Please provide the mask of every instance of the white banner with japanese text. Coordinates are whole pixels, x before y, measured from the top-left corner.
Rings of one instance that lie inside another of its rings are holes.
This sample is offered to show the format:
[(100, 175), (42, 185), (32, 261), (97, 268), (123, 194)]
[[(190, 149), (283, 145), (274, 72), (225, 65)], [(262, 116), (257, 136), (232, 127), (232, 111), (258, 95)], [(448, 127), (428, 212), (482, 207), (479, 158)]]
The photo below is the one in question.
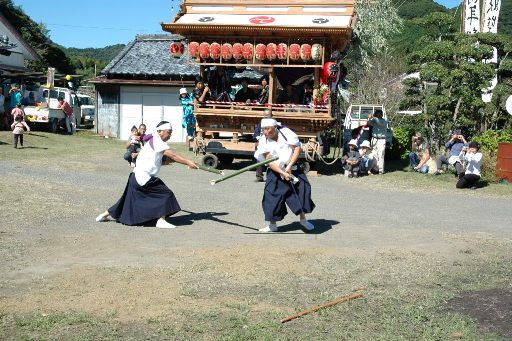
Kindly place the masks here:
[(480, 0), (465, 0), (464, 15), (464, 33), (472, 34), (480, 32)]
[[(483, 28), (482, 32), (497, 33), (498, 21), (501, 4), (501, 0), (485, 0), (484, 3), (483, 22), (482, 24)], [(493, 47), (493, 57), (490, 59), (484, 60), (485, 63), (498, 63), (497, 56), (497, 49)]]

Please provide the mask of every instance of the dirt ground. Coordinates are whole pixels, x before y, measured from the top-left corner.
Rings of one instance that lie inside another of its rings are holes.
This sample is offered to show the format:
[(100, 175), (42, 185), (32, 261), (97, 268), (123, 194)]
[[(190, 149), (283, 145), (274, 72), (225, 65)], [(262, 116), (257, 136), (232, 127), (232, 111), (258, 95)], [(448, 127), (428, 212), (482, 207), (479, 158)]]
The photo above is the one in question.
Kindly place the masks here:
[[(16, 151), (8, 144), (0, 145), (0, 205), (5, 208), (0, 214), (0, 329), (12, 338), (55, 336), (64, 339), (73, 334), (77, 322), (57, 322), (47, 329), (39, 324), (27, 331), (23, 318), (84, 314), (90, 330), (102, 330), (106, 324), (118, 326), (102, 334), (92, 334), (91, 338), (183, 338), (216, 339), (236, 329), (243, 339), (268, 339), (277, 332), (284, 339), (361, 339), (378, 335), (397, 335), (410, 340), (415, 333), (428, 340), (432, 334), (417, 305), (431, 289), (444, 292), (432, 300), (446, 302), (444, 309), (460, 315), (475, 339), (512, 337), (510, 256), (512, 251), (511, 196), (487, 196), (485, 192), (452, 190), (415, 190), (390, 181), (379, 184), (379, 177), (350, 179), (335, 175), (310, 177), (316, 209), (310, 216), (316, 232), (307, 234), (301, 230), (296, 218), (288, 215), (280, 225), (280, 233), (262, 234), (256, 230), (264, 226), (261, 209), (262, 183), (253, 182), (254, 173), (249, 172), (214, 186), (208, 184), (215, 174), (189, 170), (180, 164), (163, 167), (159, 176), (175, 193), (183, 211), (168, 219), (179, 228), (163, 231), (150, 226), (130, 227), (113, 222), (97, 223), (94, 218), (117, 200), (124, 188), (130, 168), (122, 159), (121, 143), (96, 139), (70, 140), (55, 149), (48, 139), (71, 139), (75, 137), (41, 134), (28, 137), (33, 147)], [(291, 322), (292, 328), (278, 326), (279, 318), (363, 288), (365, 299), (309, 317), (312, 328), (298, 322)], [(368, 331), (355, 330), (351, 322), (361, 319), (354, 314), (345, 322), (351, 326), (343, 331), (332, 321), (341, 311), (349, 315), (372, 306), (364, 315), (369, 315), (375, 307), (384, 307), (378, 324), (367, 319)], [(397, 325), (407, 325), (409, 308), (414, 311), (412, 320), (420, 324), (421, 329), (402, 335)], [(439, 335), (459, 335), (456, 327), (431, 337), (443, 340)], [(386, 313), (392, 303), (403, 310)], [(473, 331), (470, 321), (481, 325)]]

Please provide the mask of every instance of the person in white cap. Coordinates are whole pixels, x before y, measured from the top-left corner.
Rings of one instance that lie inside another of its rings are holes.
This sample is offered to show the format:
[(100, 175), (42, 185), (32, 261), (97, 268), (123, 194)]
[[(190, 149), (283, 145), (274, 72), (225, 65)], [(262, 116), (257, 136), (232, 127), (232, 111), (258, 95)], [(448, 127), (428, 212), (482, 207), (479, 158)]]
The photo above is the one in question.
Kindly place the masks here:
[(195, 133), (196, 121), (195, 117), (193, 113), (194, 105), (194, 97), (191, 95), (189, 95), (186, 88), (181, 88), (179, 92), (181, 97), (179, 97), (183, 110), (182, 127), (186, 129), (189, 140), (193, 140)]
[(373, 156), (370, 152), (370, 143), (368, 140), (364, 140), (360, 145), (360, 148), (359, 153), (361, 157), (361, 159), (359, 167), (359, 173), (362, 175), (373, 175), (372, 170), (372, 169), (376, 168), (375, 162), (374, 161)]
[(354, 138), (348, 142), (349, 149), (346, 154), (342, 158), (342, 164), (345, 171), (345, 175), (349, 177), (358, 177), (359, 173), (359, 168), (361, 157), (358, 151), (357, 142)]
[(287, 213), (286, 205), (295, 215), (300, 215), (300, 223), (305, 230), (310, 231), (314, 229), (314, 225), (306, 219), (305, 214), (313, 211), (315, 205), (311, 198), (311, 186), (305, 174), (297, 164), (301, 151), (299, 138), (293, 131), (285, 127), (280, 127), (274, 118), (265, 118), (260, 121), (263, 135), (259, 140), (257, 149), (254, 156), (259, 162), (277, 156), (279, 159), (268, 164), (266, 182), (262, 202), (262, 206), (267, 226), (258, 231), (263, 232), (278, 232), (277, 221), (281, 221)]
[(129, 176), (126, 187), (122, 196), (115, 204), (96, 218), (99, 223), (113, 219), (126, 225), (141, 225), (156, 220), (156, 228), (174, 228), (175, 226), (166, 221), (166, 216), (175, 214), (181, 210), (173, 192), (156, 175), (160, 169), (161, 165), (166, 163), (170, 160), (186, 165), (193, 170), (199, 168), (193, 161), (185, 158), (170, 150), (167, 143), (172, 133), (171, 123), (163, 121), (156, 126), (156, 132), (146, 137), (145, 143), (138, 155), (136, 165), (133, 171)]

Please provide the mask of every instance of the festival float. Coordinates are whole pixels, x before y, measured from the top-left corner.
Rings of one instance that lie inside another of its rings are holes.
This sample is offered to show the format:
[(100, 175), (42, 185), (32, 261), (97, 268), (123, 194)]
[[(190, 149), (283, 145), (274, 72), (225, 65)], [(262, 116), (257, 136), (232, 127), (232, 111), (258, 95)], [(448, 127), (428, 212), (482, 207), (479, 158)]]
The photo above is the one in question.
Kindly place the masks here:
[[(323, 148), (322, 138), (323, 132), (335, 123), (334, 108), (338, 84), (345, 76), (344, 65), (330, 57), (345, 50), (351, 37), (354, 20), (354, 0), (336, 1), (313, 0), (305, 1), (276, 0), (262, 6), (262, 1), (207, 0), (184, 0), (178, 13), (172, 23), (162, 23), (162, 30), (185, 37), (183, 43), (188, 50), (189, 62), (200, 66), (200, 73), (204, 76), (209, 70), (219, 68), (253, 69), (268, 77), (269, 95), (266, 103), (211, 99), (204, 103), (195, 105), (194, 112), (197, 121), (196, 134), (191, 147), (204, 155), (203, 164), (213, 168), (231, 163), (234, 158), (252, 158), (254, 151), (253, 134), (257, 125), (266, 114), (266, 109), (271, 109), (273, 117), (283, 125), (295, 131), (303, 143), (303, 152), (322, 156), (328, 151)], [(286, 85), (299, 87), (303, 81), (311, 82), (313, 93), (311, 103), (292, 102), (280, 103), (278, 93)], [(183, 53), (181, 49), (174, 48), (178, 53)], [(305, 170), (309, 168), (306, 161)]]

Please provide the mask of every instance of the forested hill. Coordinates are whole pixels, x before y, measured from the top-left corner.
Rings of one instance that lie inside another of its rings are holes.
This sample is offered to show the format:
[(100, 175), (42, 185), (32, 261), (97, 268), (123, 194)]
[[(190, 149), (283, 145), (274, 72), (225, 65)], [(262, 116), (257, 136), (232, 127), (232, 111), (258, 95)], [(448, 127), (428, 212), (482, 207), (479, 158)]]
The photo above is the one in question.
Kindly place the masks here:
[(71, 57), (81, 57), (90, 58), (107, 62), (109, 62), (126, 46), (123, 44), (116, 44), (114, 45), (107, 46), (103, 48), (72, 48), (74, 47), (68, 48), (63, 48), (67, 55)]
[(446, 12), (450, 10), (441, 5), (431, 0), (393, 0), (393, 2), (398, 8), (398, 12), (401, 17), (405, 19), (411, 19), (424, 16), (431, 13), (436, 12)]
[[(399, 15), (404, 19), (412, 19), (421, 17), (434, 12), (449, 12), (455, 15), (460, 21), (461, 15), (461, 6), (452, 9), (448, 9), (432, 0), (393, 0), (393, 2), (398, 8)], [(502, 0), (499, 20), (498, 25), (498, 32), (504, 34), (512, 34), (512, 16), (510, 15), (512, 12), (512, 0)]]
[(97, 76), (94, 71), (99, 72), (126, 46), (122, 44), (115, 44), (117, 45), (112, 45), (102, 48), (86, 48), (82, 49), (78, 48), (62, 48), (71, 61), (77, 73), (84, 75), (85, 80)]
[[(462, 19), (461, 6), (452, 9), (448, 9), (443, 6), (438, 4), (432, 0), (393, 0), (393, 2), (398, 8), (399, 15), (404, 19), (404, 26), (402, 31), (393, 38), (390, 44), (395, 51), (399, 51), (400, 55), (407, 54), (421, 47), (417, 43), (425, 33), (424, 28), (417, 24), (416, 20), (429, 14), (435, 12), (443, 12), (453, 14), (458, 28)], [(512, 34), (512, 16), (508, 15), (512, 12), (512, 0), (502, 0), (499, 20), (498, 23), (498, 33), (505, 34)]]

